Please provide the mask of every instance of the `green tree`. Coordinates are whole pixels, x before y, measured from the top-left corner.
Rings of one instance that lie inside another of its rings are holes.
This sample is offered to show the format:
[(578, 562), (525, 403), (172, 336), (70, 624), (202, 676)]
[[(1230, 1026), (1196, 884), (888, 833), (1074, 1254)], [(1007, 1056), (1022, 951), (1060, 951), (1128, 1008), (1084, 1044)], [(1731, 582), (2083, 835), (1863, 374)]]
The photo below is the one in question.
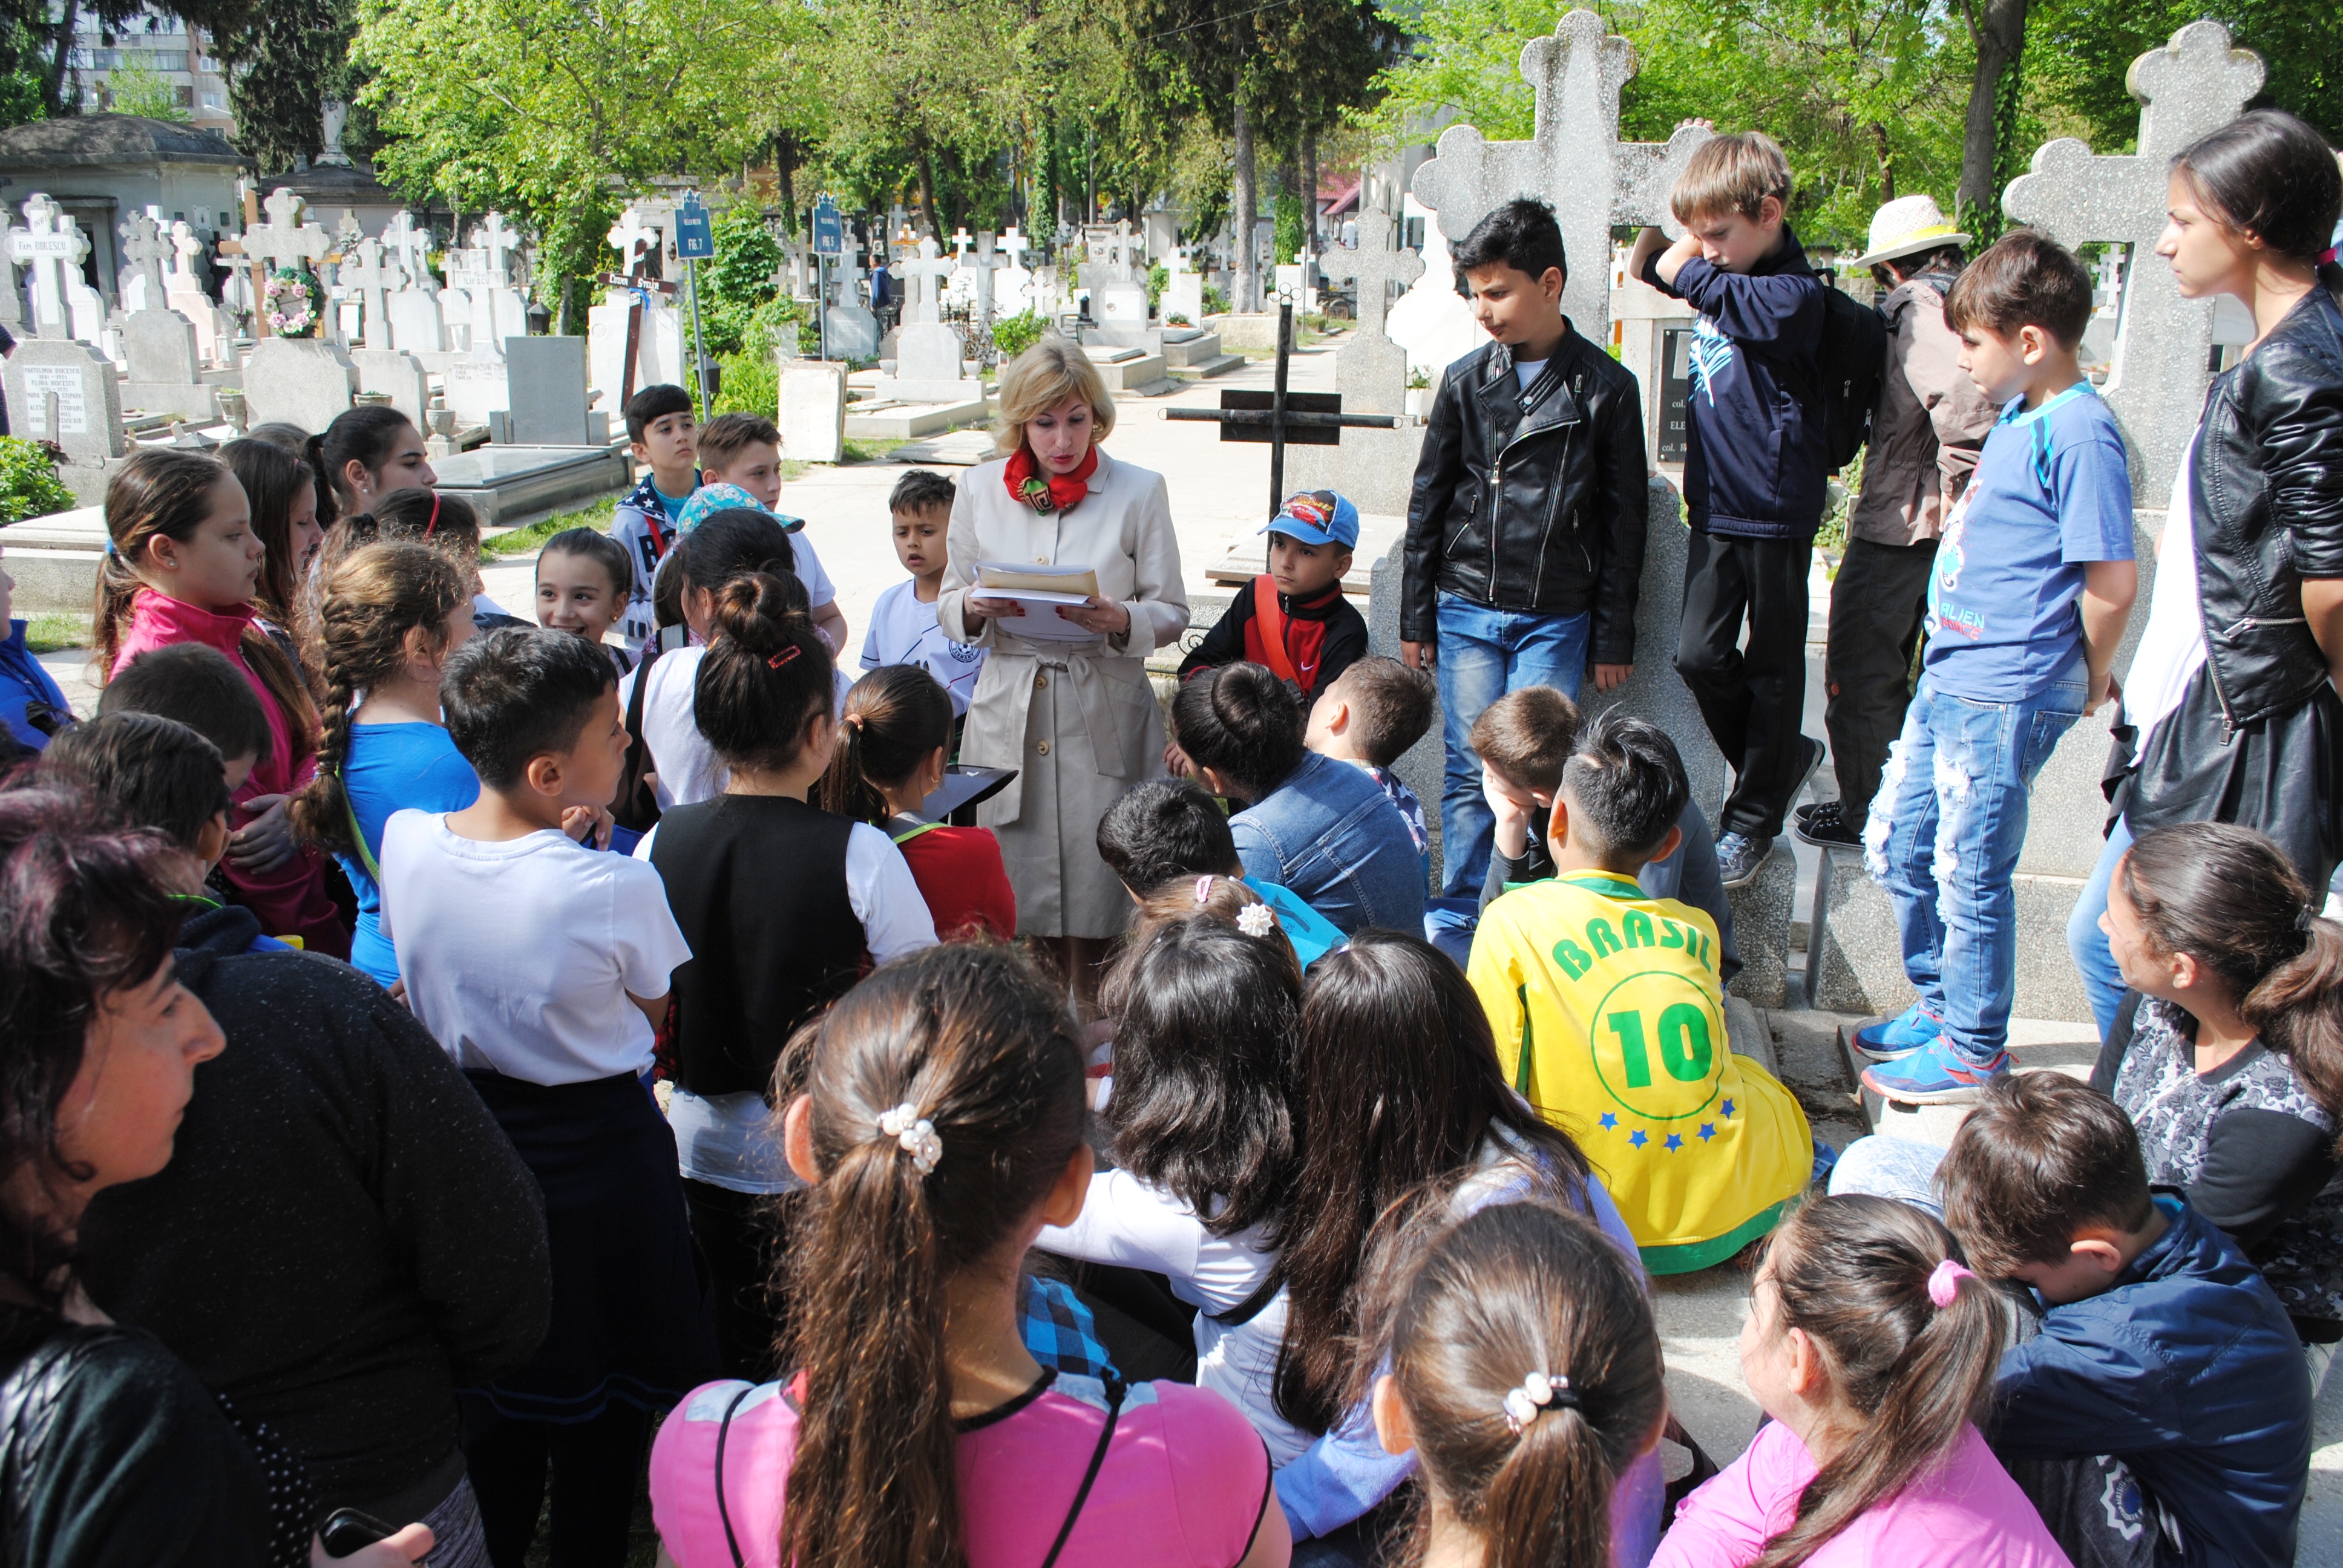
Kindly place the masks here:
[(106, 85), (111, 112), (165, 121), (186, 123), (193, 118), (188, 111), (178, 103), (176, 86), (144, 64), (126, 61), (110, 74)]
[(314, 158), (323, 148), (321, 106), (333, 83), (345, 74), (354, 27), (346, 0), (274, 0), (255, 14), (250, 25), (218, 39), (221, 58), (231, 64), (229, 95), (238, 147), (269, 173), (289, 170), (298, 158)]
[(779, 291), (773, 279), (784, 255), (754, 202), (743, 200), (717, 212), (710, 224), (717, 256), (700, 270), (699, 281), (704, 328), (710, 353), (769, 355), (771, 326), (758, 320), (759, 312), (777, 299)]
[(2069, 116), (2080, 125), (2058, 125), (2060, 133), (2083, 135), (2100, 151), (2122, 150), (2135, 144), (2139, 106), (2126, 87), (2127, 70), (2138, 55), (2165, 45), (2176, 30), (2202, 17), (2227, 24), (2237, 45), (2259, 54), (2268, 74), (2256, 105), (2285, 108), (2315, 125), (2331, 142), (2343, 141), (2343, 26), (2332, 7), (2299, 4), (2298, 0), (2036, 0), (2025, 46), (2029, 98), (2037, 111), (2056, 120)]

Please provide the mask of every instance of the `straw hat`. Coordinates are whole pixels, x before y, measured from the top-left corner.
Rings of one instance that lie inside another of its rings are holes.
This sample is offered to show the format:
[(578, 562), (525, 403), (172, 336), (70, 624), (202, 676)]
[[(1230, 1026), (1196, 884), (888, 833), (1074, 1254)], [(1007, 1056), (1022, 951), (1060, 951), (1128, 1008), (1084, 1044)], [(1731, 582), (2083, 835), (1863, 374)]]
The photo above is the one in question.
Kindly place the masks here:
[(1949, 223), (1932, 196), (1923, 194), (1896, 198), (1879, 208), (1869, 226), (1869, 250), (1852, 265), (1861, 269), (1881, 262), (1951, 245), (1966, 245), (1972, 237)]

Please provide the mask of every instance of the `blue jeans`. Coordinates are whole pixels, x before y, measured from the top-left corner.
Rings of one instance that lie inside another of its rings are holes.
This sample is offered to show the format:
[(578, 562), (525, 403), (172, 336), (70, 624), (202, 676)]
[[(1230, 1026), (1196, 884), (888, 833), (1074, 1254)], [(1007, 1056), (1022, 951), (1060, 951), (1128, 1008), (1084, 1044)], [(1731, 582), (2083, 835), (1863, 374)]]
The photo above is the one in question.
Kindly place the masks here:
[(2116, 1012), (2127, 988), (2112, 956), (2109, 940), (2097, 922), (2107, 908), (2109, 884), (2117, 862), (2134, 841), (2127, 821), (2119, 818), (2109, 831), (2103, 850), (2078, 900), (2066, 930), (2068, 947), (2085, 986), (2102, 1042), (2112, 1031)]
[(1948, 1044), (1974, 1065), (1986, 1065), (2005, 1049), (2014, 992), (2016, 936), (2013, 879), (2026, 829), (2030, 788), (2061, 738), (2083, 714), (2087, 675), (2080, 654), (2036, 695), (2011, 703), (1983, 702), (1938, 692), (1925, 674), (1891, 753), (1865, 830), (1866, 860), (1896, 906), (1906, 974), (1926, 1010), (1941, 1021)]
[(1490, 704), (1509, 691), (1534, 685), (1553, 686), (1575, 700), (1584, 676), (1591, 638), (1591, 612), (1567, 617), (1524, 614), (1483, 606), (1443, 591), (1438, 595), (1436, 676), (1443, 715), (1445, 773), (1442, 804), (1443, 873), (1443, 892), (1447, 896), (1477, 899), (1486, 876), (1493, 846), (1493, 819), (1483, 796), (1481, 762), (1467, 742), (1472, 725)]

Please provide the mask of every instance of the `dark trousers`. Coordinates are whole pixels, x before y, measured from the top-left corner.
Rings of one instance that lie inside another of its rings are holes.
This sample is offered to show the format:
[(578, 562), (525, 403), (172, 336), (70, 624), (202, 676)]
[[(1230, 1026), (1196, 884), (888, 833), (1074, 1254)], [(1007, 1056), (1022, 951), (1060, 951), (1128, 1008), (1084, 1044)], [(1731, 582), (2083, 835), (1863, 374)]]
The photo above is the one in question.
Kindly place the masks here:
[(692, 1238), (708, 1268), (719, 1356), (725, 1376), (761, 1383), (776, 1376), (779, 1287), (773, 1272), (779, 1258), (780, 1203), (775, 1197), (744, 1193), (688, 1179), (682, 1181)]
[(1890, 745), (1900, 734), (1912, 694), (1911, 669), (1922, 636), (1928, 583), (1938, 547), (1935, 539), (1912, 546), (1892, 546), (1851, 538), (1832, 588), (1825, 677), (1827, 699), (1825, 718), (1846, 826), (1858, 834), (1863, 830)]
[(488, 1411), (484, 1401), (466, 1400), (465, 1458), (494, 1568), (524, 1568), (546, 1501), (550, 1470), (550, 1562), (554, 1568), (621, 1568), (628, 1559), (631, 1519), (643, 1478), (644, 1444), (650, 1424), (645, 1411), (614, 1400), (593, 1420), (568, 1425), (500, 1417)]
[[(1776, 837), (1799, 776), (1811, 539), (1732, 538), (1694, 530), (1689, 536), (1676, 669), (1695, 698), (1707, 728), (1735, 778), (1717, 824), (1718, 835), (1736, 831), (1749, 837)], [(1740, 646), (1745, 618), (1749, 628), (1745, 652)]]

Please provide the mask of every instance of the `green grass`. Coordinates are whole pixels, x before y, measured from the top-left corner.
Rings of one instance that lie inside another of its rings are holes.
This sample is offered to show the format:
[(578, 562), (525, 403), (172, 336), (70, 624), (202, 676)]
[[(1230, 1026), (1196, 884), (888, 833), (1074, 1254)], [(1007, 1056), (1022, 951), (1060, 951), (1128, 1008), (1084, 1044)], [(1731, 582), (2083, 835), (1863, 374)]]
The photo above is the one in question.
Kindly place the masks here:
[(483, 564), (492, 564), (499, 559), (536, 553), (551, 536), (572, 528), (585, 527), (606, 532), (612, 524), (617, 498), (612, 495), (577, 508), (557, 512), (526, 527), (493, 536), (482, 541)]
[(902, 440), (889, 438), (864, 437), (845, 439), (842, 443), (840, 463), (844, 465), (881, 461), (897, 448), (909, 443)]
[(91, 641), (92, 618), (88, 615), (60, 612), (35, 613), (27, 618), (26, 646), (34, 654), (45, 654), (87, 647)]

